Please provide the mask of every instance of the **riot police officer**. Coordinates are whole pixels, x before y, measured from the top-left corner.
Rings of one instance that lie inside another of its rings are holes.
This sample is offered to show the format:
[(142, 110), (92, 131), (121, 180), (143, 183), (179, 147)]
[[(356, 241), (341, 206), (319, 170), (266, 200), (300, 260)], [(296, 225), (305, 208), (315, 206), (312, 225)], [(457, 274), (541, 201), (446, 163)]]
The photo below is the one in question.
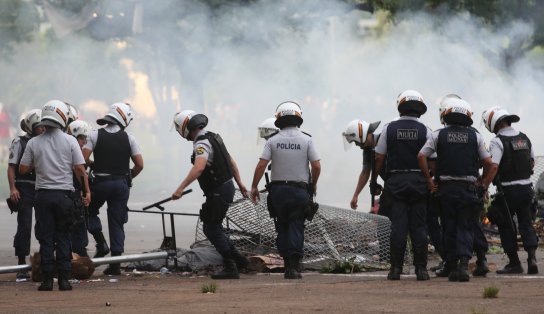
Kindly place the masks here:
[(200, 212), (200, 218), (203, 223), (203, 232), (223, 258), (224, 266), (223, 270), (212, 275), (212, 279), (239, 279), (239, 270), (246, 267), (250, 262), (235, 247), (225, 234), (222, 224), (230, 204), (233, 200), (235, 190), (232, 178), (234, 178), (243, 196), (247, 198), (247, 189), (241, 180), (236, 162), (229, 153), (220, 135), (206, 130), (208, 119), (205, 115), (197, 113), (191, 110), (185, 110), (175, 115), (174, 124), (177, 131), (181, 136), (189, 141), (193, 141), (193, 153), (191, 159), (193, 166), (186, 177), (172, 195), (173, 200), (181, 198), (184, 190), (197, 179), (206, 199)]
[(436, 173), (434, 177), (438, 179), (438, 192), (441, 208), (441, 221), (444, 232), (444, 246), (450, 281), (469, 281), (468, 263), (473, 254), (474, 228), (481, 212), (481, 199), (483, 195), (483, 189), (478, 189), (477, 182), (479, 175), (480, 162), (484, 167), (484, 178), (489, 175), (488, 171), (491, 161), (490, 156), (486, 149), (482, 136), (472, 128), (472, 113), (470, 105), (464, 100), (450, 97), (442, 117), (447, 127), (435, 131), (420, 152), (418, 158), (420, 168), (425, 176), (430, 191), (435, 192), (437, 188), (437, 183), (431, 178), (428, 168), (427, 159), (432, 153), (437, 153)]
[(274, 117), (270, 118), (268, 118), (263, 121), (258, 128), (258, 138), (261, 139), (267, 140), (269, 137), (278, 132), (279, 129), (274, 125), (276, 118)]
[[(91, 132), (83, 149), (83, 154), (87, 163), (91, 163), (89, 158), (92, 153), (95, 159), (92, 165), (94, 177), (91, 188), (93, 195), (93, 200), (89, 207), (89, 222), (88, 229), (96, 241), (96, 253), (94, 257), (101, 257), (107, 254), (111, 248), (111, 256), (120, 256), (124, 251), (124, 242), (125, 238), (124, 225), (128, 220), (128, 210), (127, 203), (129, 198), (131, 182), (143, 169), (143, 158), (135, 138), (125, 130), (133, 119), (133, 113), (130, 105), (126, 103), (115, 103), (110, 106), (109, 111), (103, 118), (97, 120), (97, 124), (106, 126), (98, 130)], [(107, 245), (102, 230), (101, 222), (98, 215), (100, 207), (107, 202), (108, 227), (110, 242), (110, 249)], [(119, 263), (112, 263), (103, 272), (107, 275), (117, 275), (121, 273)], [(135, 165), (130, 169), (130, 159)]]
[[(72, 251), (80, 256), (88, 257), (86, 246), (88, 245), (88, 237), (86, 217), (85, 208), (82, 203), (75, 200), (75, 207), (76, 219), (71, 229), (71, 237)], [(79, 145), (82, 150), (87, 141), (87, 137), (89, 136), (91, 129), (87, 122), (80, 120), (75, 120), (69, 124), (67, 129), (67, 133), (75, 137)], [(80, 194), (83, 190), (78, 178), (74, 177), (74, 186), (76, 194)]]
[(269, 185), (270, 204), (273, 208), (268, 208), (274, 218), (275, 226), (277, 233), (276, 243), (279, 254), (284, 258), (285, 270), (284, 279), (302, 279), (300, 272), (300, 262), (303, 256), (304, 234), (304, 222), (308, 213), (311, 194), (315, 194), (317, 181), (321, 170), (320, 159), (317, 153), (311, 136), (300, 131), (299, 127), (303, 122), (301, 109), (297, 103), (289, 101), (280, 104), (277, 108), (275, 125), (280, 128), (279, 132), (268, 139), (265, 145), (264, 150), (256, 167), (252, 184), (251, 193), (252, 202), (256, 202), (259, 197), (258, 184), (264, 173), (269, 162), (272, 162), (271, 173), (271, 181)]
[[(35, 205), (35, 174), (33, 171), (27, 174), (23, 175), (19, 173), (19, 165), (27, 144), (30, 139), (43, 133), (44, 127), (39, 125), (41, 118), (41, 109), (35, 109), (28, 112), (21, 121), (20, 125), (25, 134), (14, 139), (10, 147), (7, 176), (10, 189), (10, 200), (17, 208), (17, 230), (14, 239), (15, 254), (18, 258), (18, 264), (22, 265), (26, 264), (25, 258), (30, 254), (30, 248), (32, 224), (32, 209)], [(30, 278), (27, 271), (21, 271), (16, 274), (17, 279), (27, 279)]]
[(509, 259), (509, 263), (502, 270), (497, 270), (497, 274), (509, 274), (522, 273), (523, 269), (517, 253), (517, 233), (511, 219), (514, 215), (517, 217), (518, 225), (524, 248), (528, 255), (527, 264), (528, 268), (527, 273), (532, 274), (539, 273), (536, 261), (536, 251), (538, 244), (538, 238), (533, 227), (530, 208), (533, 200), (534, 192), (530, 177), (533, 172), (534, 164), (534, 153), (531, 142), (525, 134), (514, 129), (511, 124), (520, 121), (519, 116), (510, 114), (504, 108), (494, 107), (485, 111), (482, 116), (485, 127), (491, 132), (497, 134), (490, 143), (490, 149), (493, 165), (491, 169), (491, 176), (489, 180), (484, 180), (484, 185), (488, 186), (493, 179), (497, 175), (495, 183), (501, 185), (504, 192), (505, 208), (501, 209), (510, 212), (498, 225), (502, 245)]
[(45, 104), (42, 111), (41, 125), (45, 126), (46, 130), (42, 135), (32, 138), (28, 143), (20, 163), (19, 171), (23, 175), (30, 172), (33, 168), (36, 174), (36, 216), (39, 227), (39, 234), (41, 265), (43, 281), (37, 290), (50, 292), (53, 288), (52, 272), (57, 266), (59, 290), (71, 290), (72, 288), (69, 282), (71, 267), (70, 261), (71, 257), (69, 229), (72, 223), (73, 200), (71, 198), (74, 190), (73, 183), (73, 170), (78, 178), (84, 178), (82, 183), (87, 193), (82, 203), (88, 204), (90, 200), (90, 193), (86, 174), (84, 166), (85, 162), (83, 156), (76, 140), (62, 131), (66, 126), (69, 109), (65, 103), (57, 100), (53, 100)]
[(425, 221), (428, 194), (425, 179), (418, 166), (417, 159), (417, 154), (430, 135), (430, 131), (425, 125), (418, 121), (419, 117), (426, 112), (427, 108), (420, 93), (413, 90), (408, 90), (401, 93), (397, 99), (397, 108), (400, 114), (400, 118), (385, 125), (375, 150), (376, 154), (376, 173), (373, 174), (374, 179), (382, 169), (384, 162), (387, 157), (387, 180), (385, 184), (390, 193), (392, 201), (389, 217), (391, 221), (390, 260), (391, 267), (387, 279), (392, 280), (399, 280), (401, 275), (408, 232), (410, 234), (416, 275), (417, 280), (430, 280), (427, 271), (427, 233)]
[(358, 198), (360, 193), (363, 189), (368, 181), (374, 164), (374, 148), (379, 139), (380, 134), (374, 135), (375, 131), (379, 125), (380, 121), (369, 123), (365, 121), (358, 120), (354, 120), (347, 124), (346, 131), (342, 134), (346, 144), (353, 143), (363, 150), (363, 157), (362, 168), (354, 193), (350, 202), (351, 209), (357, 209), (358, 205)]

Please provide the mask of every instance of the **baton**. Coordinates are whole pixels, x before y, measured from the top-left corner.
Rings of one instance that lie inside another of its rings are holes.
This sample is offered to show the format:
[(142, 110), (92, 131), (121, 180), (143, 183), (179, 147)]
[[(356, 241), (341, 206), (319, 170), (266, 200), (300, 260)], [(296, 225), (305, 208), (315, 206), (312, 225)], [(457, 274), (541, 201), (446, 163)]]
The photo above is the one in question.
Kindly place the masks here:
[[(88, 226), (89, 222), (88, 206), (85, 206), (84, 204), (84, 217), (85, 225)], [(81, 185), (83, 186), (82, 191), (83, 189), (82, 194), (83, 198), (86, 198), (86, 190), (85, 185), (84, 176), (81, 176)]]
[[(144, 211), (151, 208), (155, 207), (161, 210), (162, 211), (164, 211), (164, 207), (160, 205), (172, 200), (172, 196), (152, 204), (144, 207), (142, 210)], [(188, 189), (183, 192), (182, 195), (185, 195), (192, 192), (192, 189)]]

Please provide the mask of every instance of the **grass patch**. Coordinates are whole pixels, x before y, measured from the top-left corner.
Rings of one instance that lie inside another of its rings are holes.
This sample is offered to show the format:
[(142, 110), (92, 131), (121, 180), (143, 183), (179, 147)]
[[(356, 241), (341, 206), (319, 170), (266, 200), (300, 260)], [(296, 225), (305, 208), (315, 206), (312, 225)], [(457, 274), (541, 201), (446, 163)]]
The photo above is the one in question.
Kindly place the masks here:
[(210, 283), (206, 283), (201, 286), (201, 293), (215, 293), (218, 287), (216, 283), (212, 282)]
[(483, 293), (483, 298), (498, 298), (498, 294), (500, 290), (499, 288), (494, 286), (489, 286), (491, 287), (485, 287)]
[(471, 314), (486, 314), (486, 310), (485, 307), (481, 308), (472, 307), (471, 310)]

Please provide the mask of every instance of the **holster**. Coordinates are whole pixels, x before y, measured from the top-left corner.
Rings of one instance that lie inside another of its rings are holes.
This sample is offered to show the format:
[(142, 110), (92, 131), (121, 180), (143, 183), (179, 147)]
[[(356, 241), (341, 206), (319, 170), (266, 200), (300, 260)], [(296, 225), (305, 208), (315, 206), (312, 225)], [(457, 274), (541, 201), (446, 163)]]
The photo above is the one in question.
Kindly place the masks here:
[(305, 209), (304, 213), (306, 220), (311, 221), (312, 221), (319, 208), (319, 204), (316, 202), (314, 202), (312, 198), (311, 198), (308, 203), (308, 204)]
[(277, 216), (277, 214), (274, 208), (271, 198), (270, 192), (268, 192), (266, 200), (267, 205), (267, 209), (269, 213), (270, 218), (276, 218)]
[(7, 198), (6, 200), (9, 210), (10, 208), (11, 214), (12, 214), (19, 211), (19, 207), (21, 202), (20, 200), (19, 203), (16, 203), (11, 200), (11, 198)]
[(202, 204), (202, 208), (200, 211), (200, 218), (203, 223), (221, 223), (226, 216), (229, 206), (227, 202), (222, 199), (220, 195), (215, 195), (215, 194), (210, 197), (207, 197), (206, 202)]

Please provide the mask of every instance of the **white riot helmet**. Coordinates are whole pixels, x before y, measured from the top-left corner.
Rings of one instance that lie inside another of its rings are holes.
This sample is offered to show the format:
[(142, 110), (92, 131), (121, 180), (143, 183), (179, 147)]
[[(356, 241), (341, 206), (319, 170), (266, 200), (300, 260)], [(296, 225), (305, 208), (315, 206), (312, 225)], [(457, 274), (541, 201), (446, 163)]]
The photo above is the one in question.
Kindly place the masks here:
[(130, 104), (126, 103), (115, 103), (110, 105), (109, 112), (102, 118), (97, 120), (97, 124), (101, 125), (110, 124), (118, 124), (120, 127), (125, 128), (128, 126), (133, 119), (133, 113)]
[(188, 137), (190, 132), (198, 128), (203, 128), (207, 126), (208, 122), (208, 118), (203, 114), (198, 114), (192, 110), (185, 110), (176, 114), (175, 115), (173, 121), (177, 132), (184, 138), (190, 140)]
[(498, 123), (503, 120), (507, 120), (510, 124), (520, 121), (520, 117), (516, 115), (511, 115), (506, 109), (496, 106), (484, 111), (482, 115), (482, 122), (489, 131), (493, 133), (497, 133), (498, 131), (496, 128)]
[(88, 123), (84, 121), (80, 120), (76, 120), (69, 124), (68, 129), (69, 133), (76, 138), (80, 136), (85, 136), (85, 137), (89, 136), (91, 129)]
[(444, 123), (448, 124), (457, 125), (469, 126), (473, 124), (472, 116), (473, 114), (470, 104), (464, 100), (455, 98), (448, 98), (444, 101), (445, 103), (445, 108), (443, 114), (443, 119)]
[(349, 122), (346, 128), (346, 131), (342, 133), (344, 141), (344, 147), (346, 150), (350, 147), (349, 143), (354, 143), (362, 149), (366, 142), (368, 134), (372, 133), (376, 130), (380, 123), (380, 121), (369, 123), (365, 121), (359, 120), (354, 120)]
[(38, 126), (38, 125), (41, 121), (41, 114), (42, 110), (40, 109), (34, 109), (29, 111), (21, 121), (20, 125), (22, 130), (31, 135), (33, 134), (34, 130), (34, 128)]
[(451, 98), (456, 99), (461, 99), (461, 97), (455, 94), (448, 94), (441, 99), (439, 105), (439, 116), (441, 124), (445, 125), (444, 124), (446, 123), (443, 121), (443, 115), (447, 104), (447, 100)]
[(78, 120), (79, 119), (78, 110), (72, 105), (67, 103), (69, 109), (68, 120), (67, 124), (69, 125), (74, 121)]
[(41, 119), (40, 125), (52, 127), (59, 127), (65, 129), (67, 125), (68, 121), (69, 111), (68, 105), (64, 102), (57, 100), (52, 100), (47, 102), (44, 106), (42, 110)]
[(271, 117), (273, 118), (268, 118), (262, 122), (258, 128), (259, 138), (266, 139), (268, 139), (270, 136), (278, 131), (278, 129), (275, 125), (276, 118)]
[(292, 101), (288, 101), (280, 104), (276, 109), (276, 113), (275, 115), (276, 119), (274, 123), (275, 126), (281, 129), (287, 126), (295, 126), (299, 127), (303, 122), (302, 115), (302, 111), (299, 105)]
[(397, 110), (402, 114), (411, 112), (416, 113), (421, 116), (427, 111), (427, 107), (423, 99), (422, 95), (418, 92), (414, 90), (407, 90), (401, 93), (400, 93), (397, 99)]

